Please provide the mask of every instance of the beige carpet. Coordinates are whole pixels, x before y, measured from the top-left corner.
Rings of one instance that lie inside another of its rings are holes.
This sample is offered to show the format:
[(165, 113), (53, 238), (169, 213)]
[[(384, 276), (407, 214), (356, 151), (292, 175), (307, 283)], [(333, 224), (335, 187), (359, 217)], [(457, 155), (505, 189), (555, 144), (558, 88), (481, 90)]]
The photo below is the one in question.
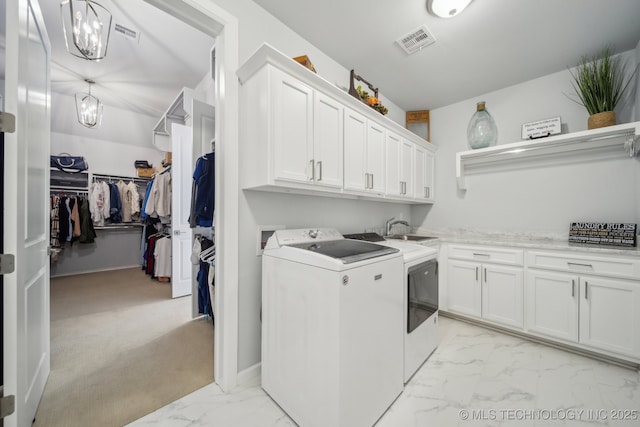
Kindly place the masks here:
[(122, 426), (208, 384), (213, 381), (213, 327), (211, 321), (203, 318), (191, 320), (191, 302), (189, 297), (171, 299), (170, 284), (153, 281), (138, 268), (57, 278), (51, 280), (51, 372), (35, 421), (35, 427)]

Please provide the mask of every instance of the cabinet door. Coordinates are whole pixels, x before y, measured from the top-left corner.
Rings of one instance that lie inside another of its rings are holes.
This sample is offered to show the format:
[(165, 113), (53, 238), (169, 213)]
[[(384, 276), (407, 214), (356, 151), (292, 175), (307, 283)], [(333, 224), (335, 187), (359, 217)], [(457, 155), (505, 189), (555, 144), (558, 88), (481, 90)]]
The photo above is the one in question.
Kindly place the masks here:
[(386, 135), (385, 150), (386, 154), (385, 159), (386, 168), (385, 175), (386, 194), (392, 196), (400, 196), (402, 193), (401, 161), (402, 145), (403, 142), (401, 137), (388, 131)]
[(426, 149), (416, 144), (414, 151), (414, 176), (413, 180), (414, 194), (414, 198), (418, 200), (423, 200), (427, 198), (426, 175)]
[(414, 144), (408, 141), (403, 139), (400, 148), (400, 180), (403, 184), (402, 193), (403, 196), (412, 198), (414, 193), (413, 170)]
[(431, 202), (435, 201), (435, 154), (427, 149), (426, 152), (425, 177), (426, 199)]
[(450, 311), (473, 316), (481, 317), (481, 295), (480, 264), (449, 259), (448, 262), (448, 307)]
[(627, 281), (583, 276), (580, 279), (580, 343), (589, 346), (633, 357), (640, 358), (640, 282)]
[(343, 106), (331, 98), (316, 92), (314, 100), (314, 134), (313, 157), (315, 169), (312, 174), (317, 185), (340, 188), (342, 187), (343, 179)]
[(271, 77), (273, 106), (272, 113), (273, 133), (274, 179), (308, 183), (312, 177), (313, 143), (313, 92), (311, 88), (301, 83), (296, 79), (278, 70), (273, 69)]
[(528, 270), (526, 284), (526, 325), (527, 331), (565, 340), (574, 343), (578, 342), (578, 290), (579, 278), (574, 275), (541, 271)]
[(380, 194), (384, 194), (385, 190), (385, 129), (381, 125), (369, 121), (367, 124), (367, 142), (366, 157), (367, 171), (371, 174), (370, 191)]
[(349, 190), (366, 191), (370, 180), (367, 179), (369, 173), (366, 168), (367, 121), (365, 117), (345, 107), (344, 114), (344, 188)]
[(482, 296), (482, 318), (505, 325), (519, 328), (523, 327), (523, 268), (487, 265), (483, 265), (481, 270), (483, 283)]

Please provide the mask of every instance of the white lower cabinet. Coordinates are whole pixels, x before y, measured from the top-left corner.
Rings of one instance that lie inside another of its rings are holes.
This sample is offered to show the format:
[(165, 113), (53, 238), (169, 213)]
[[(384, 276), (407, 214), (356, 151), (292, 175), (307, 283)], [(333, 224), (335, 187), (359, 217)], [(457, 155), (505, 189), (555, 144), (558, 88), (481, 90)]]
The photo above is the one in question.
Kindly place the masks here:
[(527, 331), (553, 338), (561, 339), (574, 343), (578, 341), (578, 277), (572, 274), (529, 270), (527, 274), (526, 289), (526, 327)]
[(611, 255), (595, 255), (588, 253), (536, 250), (523, 251), (515, 248), (449, 244), (444, 249), (446, 266), (445, 284), (443, 310), (493, 324), (520, 330), (527, 334), (569, 345), (573, 347), (640, 364), (640, 262), (640, 258)]
[(448, 262), (448, 295), (447, 306), (450, 311), (458, 313), (477, 317), (481, 317), (482, 313), (481, 306), (482, 301), (481, 284), (479, 280), (479, 264), (475, 263), (450, 259)]
[(523, 328), (523, 268), (492, 265), (486, 265), (482, 267), (483, 276), (482, 279), (483, 283), (482, 294), (482, 317), (487, 320), (516, 328)]
[(456, 260), (448, 260), (448, 309), (453, 312), (477, 317), (492, 322), (511, 327), (523, 328), (523, 268), (478, 263)]
[(635, 277), (640, 261), (626, 258), (566, 255), (561, 253), (532, 251), (528, 253), (528, 267), (526, 285), (526, 332), (577, 345), (591, 351), (602, 352), (613, 356), (640, 361), (640, 282), (626, 278)]
[(638, 358), (640, 358), (640, 282), (584, 276), (580, 278), (580, 299), (579, 303), (580, 323), (579, 339), (581, 344), (588, 346)]

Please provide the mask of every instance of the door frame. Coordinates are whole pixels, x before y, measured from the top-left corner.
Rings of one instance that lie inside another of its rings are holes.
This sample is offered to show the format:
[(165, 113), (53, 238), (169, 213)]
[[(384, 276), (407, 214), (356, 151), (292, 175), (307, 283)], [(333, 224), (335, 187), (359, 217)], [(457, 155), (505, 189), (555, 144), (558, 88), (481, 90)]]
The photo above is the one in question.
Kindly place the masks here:
[(216, 151), (215, 190), (216, 222), (222, 226), (216, 228), (215, 244), (218, 249), (216, 253), (216, 294), (214, 311), (216, 315), (216, 322), (214, 340), (214, 381), (227, 393), (237, 385), (238, 377), (238, 315), (239, 249), (238, 245), (239, 225), (239, 130), (238, 126), (239, 106), (239, 82), (235, 73), (239, 66), (239, 30), (238, 19), (210, 0), (144, 0), (148, 3), (198, 28), (210, 28), (211, 20), (215, 21), (221, 28), (217, 36), (215, 53), (216, 57), (215, 79), (216, 99), (215, 119), (216, 123)]

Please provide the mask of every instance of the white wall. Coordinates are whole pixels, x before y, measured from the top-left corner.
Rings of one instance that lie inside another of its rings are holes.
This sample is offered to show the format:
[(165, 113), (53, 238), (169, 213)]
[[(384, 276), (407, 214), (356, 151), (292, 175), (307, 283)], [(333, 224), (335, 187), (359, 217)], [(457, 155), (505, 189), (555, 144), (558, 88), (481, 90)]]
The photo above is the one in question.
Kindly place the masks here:
[(112, 141), (129, 145), (152, 148), (152, 131), (160, 117), (154, 117), (111, 106), (105, 104), (102, 124), (97, 128), (88, 128), (81, 125), (77, 120), (77, 116), (74, 97), (52, 92), (51, 128), (52, 132), (67, 134), (101, 140)]
[[(565, 133), (586, 130), (588, 114), (584, 108), (569, 100), (565, 94), (573, 94), (569, 71), (563, 71), (431, 111), (432, 140), (439, 145), (436, 166), (436, 188), (437, 200), (433, 207), (412, 207), (412, 224), (431, 229), (472, 228), (484, 231), (519, 232), (533, 232), (566, 235), (570, 222), (575, 220), (640, 223), (640, 169), (638, 160), (625, 157), (622, 153), (614, 158), (598, 158), (578, 156), (572, 159), (563, 158), (550, 164), (534, 164), (523, 167), (493, 168), (467, 176), (467, 192), (457, 191), (455, 175), (455, 152), (468, 150), (466, 128), (478, 101), (484, 100), (498, 127), (498, 145), (520, 141), (521, 124), (560, 115)], [(617, 110), (618, 123), (630, 122), (632, 118), (634, 87)], [(632, 51), (622, 56), (625, 62), (632, 57)]]

